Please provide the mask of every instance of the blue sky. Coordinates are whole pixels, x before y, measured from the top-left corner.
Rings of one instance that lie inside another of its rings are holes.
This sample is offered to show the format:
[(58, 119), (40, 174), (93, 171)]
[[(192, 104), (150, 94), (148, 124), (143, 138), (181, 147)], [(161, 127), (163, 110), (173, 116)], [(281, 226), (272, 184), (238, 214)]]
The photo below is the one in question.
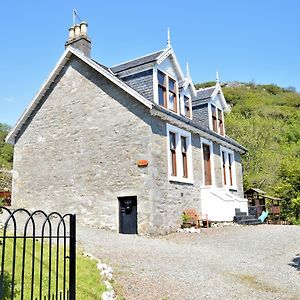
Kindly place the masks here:
[(92, 40), (92, 57), (102, 63), (109, 66), (164, 48), (167, 40), (167, 27), (171, 28), (171, 43), (183, 70), (188, 60), (192, 78), (195, 83), (214, 80), (218, 69), (221, 81), (253, 81), (257, 83), (274, 83), (284, 87), (293, 86), (300, 92), (299, 70), (300, 66), (300, 1), (294, 0), (251, 0), (204, 1), (200, 0), (156, 0), (146, 1), (138, 0), (115, 1), (63, 0), (41, 1), (36, 0), (18, 1), (11, 0), (0, 2), (1, 19), (0, 86), (0, 121), (13, 126), (49, 74), (64, 50), (64, 44), (68, 36), (68, 29), (72, 24), (72, 9), (77, 9), (79, 17), (89, 23), (89, 35)]

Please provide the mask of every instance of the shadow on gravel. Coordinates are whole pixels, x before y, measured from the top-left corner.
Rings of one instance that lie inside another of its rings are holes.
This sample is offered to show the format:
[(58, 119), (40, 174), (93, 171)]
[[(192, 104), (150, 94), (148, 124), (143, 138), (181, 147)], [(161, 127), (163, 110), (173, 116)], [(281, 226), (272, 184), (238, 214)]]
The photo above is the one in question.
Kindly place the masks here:
[(294, 258), (293, 259), (289, 264), (291, 266), (295, 268), (299, 271), (300, 271), (300, 253), (295, 255), (297, 256)]

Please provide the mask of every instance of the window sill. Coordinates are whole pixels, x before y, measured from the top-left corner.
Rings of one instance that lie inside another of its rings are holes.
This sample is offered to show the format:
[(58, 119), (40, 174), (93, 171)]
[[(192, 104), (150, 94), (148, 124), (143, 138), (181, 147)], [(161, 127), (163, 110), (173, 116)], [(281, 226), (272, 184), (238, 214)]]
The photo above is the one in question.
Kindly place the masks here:
[(185, 178), (177, 177), (170, 176), (169, 179), (170, 182), (179, 183), (183, 183), (192, 185), (194, 184), (193, 180), (189, 178)]

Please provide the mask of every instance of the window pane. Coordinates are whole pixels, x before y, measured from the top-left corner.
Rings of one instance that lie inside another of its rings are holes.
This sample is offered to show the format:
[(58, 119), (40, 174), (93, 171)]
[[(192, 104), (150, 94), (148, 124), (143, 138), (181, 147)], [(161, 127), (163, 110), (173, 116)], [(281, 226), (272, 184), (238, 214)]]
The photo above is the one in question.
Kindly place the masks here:
[(187, 152), (186, 137), (183, 137), (182, 135), (181, 140), (181, 144), (182, 152), (186, 153)]
[(169, 90), (175, 92), (175, 81), (174, 81), (171, 79), (169, 79)]
[(219, 108), (218, 110), (218, 119), (221, 120), (222, 120), (222, 112)]
[(163, 87), (159, 86), (158, 89), (159, 101), (159, 105), (164, 106), (165, 106), (165, 99), (164, 101), (165, 97), (165, 89)]
[(224, 185), (228, 184), (227, 183), (226, 178), (226, 166), (225, 153), (226, 152), (222, 151), (222, 156), (223, 170), (223, 175)]
[(164, 85), (165, 85), (165, 76), (162, 72), (158, 71), (158, 80), (159, 84)]
[(184, 97), (184, 102), (185, 112), (185, 116), (190, 117), (190, 113), (189, 98), (185, 96)]
[(170, 146), (170, 152), (171, 170), (171, 174), (172, 176), (176, 176), (177, 175), (176, 158), (176, 137), (175, 133), (171, 132), (169, 132)]
[(210, 146), (205, 144), (203, 144), (203, 148), (204, 166), (204, 181), (205, 185), (210, 185), (212, 184), (211, 171), (210, 152)]
[(169, 132), (170, 144), (170, 149), (175, 149), (176, 146), (175, 133)]
[(212, 115), (216, 117), (216, 107), (213, 105), (211, 105), (212, 113)]
[(174, 111), (175, 109), (175, 95), (173, 93), (169, 92), (169, 109), (170, 109)]

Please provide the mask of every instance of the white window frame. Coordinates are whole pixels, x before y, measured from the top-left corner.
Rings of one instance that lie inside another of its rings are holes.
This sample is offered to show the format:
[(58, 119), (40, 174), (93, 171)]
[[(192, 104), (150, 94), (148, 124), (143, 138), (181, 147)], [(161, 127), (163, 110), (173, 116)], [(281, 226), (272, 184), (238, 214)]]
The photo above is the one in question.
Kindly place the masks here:
[[(192, 102), (191, 98), (192, 98), (190, 94), (186, 92), (181, 92), (180, 97), (180, 109), (179, 113), (180, 115), (185, 117), (189, 119), (192, 119), (193, 114), (192, 113)], [(190, 117), (187, 117), (186, 115), (184, 99), (186, 96), (189, 100), (190, 113)]]
[[(222, 146), (220, 146), (220, 155), (221, 161), (222, 179), (222, 183), (225, 188), (232, 190), (237, 190), (236, 168), (236, 165), (234, 157), (234, 151), (229, 149)], [(230, 185), (230, 181), (229, 164), (229, 155), (228, 155), (229, 153), (232, 157), (232, 168), (231, 166), (232, 174), (232, 185)], [(227, 181), (225, 186), (224, 180), (223, 167), (223, 161), (222, 152), (226, 153), (225, 154), (225, 163), (226, 181)]]
[[(180, 101), (179, 92), (178, 81), (171, 75), (167, 72), (158, 68), (154, 68), (153, 71), (153, 84), (154, 98), (154, 102), (157, 104), (159, 104), (158, 90), (158, 72), (159, 72), (163, 73), (166, 77), (166, 85), (167, 101), (167, 105), (166, 109), (167, 109), (174, 113), (178, 115), (180, 115)], [(176, 98), (177, 99), (176, 110), (177, 112), (174, 111), (169, 108), (169, 78), (175, 82)]]
[[(225, 136), (226, 135), (225, 130), (224, 113), (223, 109), (217, 105), (213, 103), (209, 103), (208, 107), (209, 119), (209, 128), (213, 131), (220, 135), (219, 118), (219, 114), (218, 110), (220, 110), (222, 115), (223, 127), (223, 131), (224, 135), (221, 136)], [(213, 130), (212, 113), (212, 107), (213, 105), (216, 109), (217, 119), (217, 132)]]
[[(213, 142), (201, 137), (200, 138), (201, 147), (202, 163), (202, 177), (203, 180), (200, 186), (207, 187), (215, 186), (215, 176), (214, 159)], [(210, 149), (210, 153), (211, 171), (211, 180), (212, 184), (210, 185), (205, 185), (205, 172), (204, 161), (203, 148), (203, 144), (209, 145)]]
[[(193, 184), (193, 173), (192, 154), (191, 133), (182, 129), (166, 123), (167, 137), (167, 145), (168, 173), (168, 177), (169, 181), (173, 181)], [(171, 173), (172, 167), (172, 163), (169, 152), (170, 152), (170, 138), (169, 133), (171, 132), (175, 134), (176, 146), (176, 167), (177, 175), (172, 177)], [(181, 148), (181, 137), (185, 137), (187, 146), (187, 172), (188, 170), (187, 178), (183, 177), (183, 164)]]

